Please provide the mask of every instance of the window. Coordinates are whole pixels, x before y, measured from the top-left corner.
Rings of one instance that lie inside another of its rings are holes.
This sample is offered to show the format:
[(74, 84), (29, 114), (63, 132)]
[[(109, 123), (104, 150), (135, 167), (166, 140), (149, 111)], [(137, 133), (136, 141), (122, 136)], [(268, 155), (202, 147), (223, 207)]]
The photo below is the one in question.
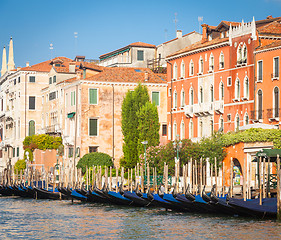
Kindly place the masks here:
[(194, 132), (193, 127), (193, 122), (194, 121), (190, 120), (189, 127), (189, 138), (193, 138), (193, 130)]
[(263, 111), (263, 107), (262, 109), (263, 104), (262, 100), (263, 102), (262, 90), (258, 90), (258, 103), (257, 101), (258, 107), (258, 119), (262, 119)]
[(258, 61), (257, 70), (257, 81), (262, 81), (263, 79), (263, 62), (262, 61)]
[(74, 91), (72, 92), (71, 93), (71, 106), (74, 106), (75, 105), (76, 99), (75, 94), (76, 96), (75, 91)]
[(248, 125), (249, 123), (249, 117), (247, 113), (246, 113), (244, 117), (244, 125)]
[(210, 134), (212, 135), (214, 131), (214, 124), (213, 120), (210, 120)]
[(182, 88), (181, 95), (181, 107), (184, 107), (185, 105), (185, 92)]
[(20, 77), (18, 77), (18, 83), (20, 83)]
[(185, 65), (183, 61), (182, 60), (181, 67), (181, 78), (185, 78)]
[(160, 96), (159, 92), (152, 92), (152, 103), (155, 103), (156, 106), (160, 106), (160, 101), (159, 94)]
[(227, 86), (232, 86), (232, 78), (231, 77), (227, 77)]
[(177, 126), (176, 122), (174, 122), (173, 133), (173, 140), (177, 139), (176, 138), (177, 132)]
[(246, 64), (247, 62), (247, 48), (245, 44), (244, 44), (242, 52), (242, 64)]
[(98, 136), (98, 119), (89, 119), (89, 136)]
[(240, 44), (237, 49), (237, 63), (238, 65), (242, 64), (242, 48)]
[(162, 124), (162, 136), (167, 136), (167, 124)]
[(51, 92), (49, 95), (49, 101), (56, 99), (56, 92)]
[(35, 135), (35, 121), (34, 120), (30, 120), (29, 123), (29, 128), (28, 135), (30, 136)]
[(203, 103), (203, 89), (204, 88), (200, 87), (200, 103)]
[(273, 60), (273, 78), (279, 78), (279, 57), (275, 57)]
[(192, 105), (194, 104), (194, 97), (193, 88), (191, 88), (190, 91), (190, 101), (189, 99), (190, 105)]
[(172, 135), (171, 131), (172, 132), (170, 123), (169, 125), (168, 130), (168, 140), (171, 140), (171, 133)]
[(273, 117), (278, 118), (279, 116), (279, 89), (280, 88), (276, 87), (274, 89), (274, 103), (273, 107), (274, 105), (273, 113)]
[(240, 97), (240, 81), (237, 77), (235, 84), (235, 99), (239, 99)]
[(190, 62), (189, 69), (190, 67), (189, 72), (190, 77), (191, 76), (194, 75), (194, 64), (192, 60)]
[(203, 123), (201, 119), (199, 122), (199, 137), (203, 137)]
[(221, 117), (220, 120), (220, 127), (219, 132), (223, 132), (224, 130), (224, 124), (223, 117)]
[(173, 68), (173, 79), (177, 79), (177, 65), (178, 64), (174, 63)]
[(14, 158), (15, 156), (15, 148), (13, 148), (13, 154), (12, 154)]
[(74, 153), (73, 148), (74, 147), (69, 147), (68, 151), (69, 149), (68, 154), (69, 159), (70, 158), (73, 157), (73, 151)]
[(180, 131), (180, 139), (185, 139), (185, 126), (184, 121), (181, 122)]
[(214, 94), (213, 85), (211, 85), (210, 92), (210, 98), (211, 102), (214, 102)]
[(15, 78), (14, 80), (14, 85), (16, 85), (16, 81), (17, 82)]
[(56, 76), (53, 76), (53, 83), (56, 83)]
[(17, 155), (15, 156), (19, 157), (19, 147), (17, 147)]
[(52, 84), (52, 77), (49, 77), (49, 84)]
[(142, 50), (138, 50), (137, 53), (137, 60), (139, 61), (143, 61), (144, 59), (144, 51)]
[(89, 89), (89, 104), (98, 104), (98, 89)]
[(174, 99), (173, 106), (174, 104), (173, 108), (177, 108), (177, 93), (178, 92), (174, 91)]
[(200, 57), (199, 64), (199, 72), (197, 73), (202, 74), (203, 74), (203, 59), (204, 58)]
[(249, 80), (247, 76), (244, 80), (244, 98), (248, 99), (249, 97)]
[(209, 70), (211, 73), (214, 69), (214, 58), (213, 54), (210, 55), (209, 64)]
[(56, 63), (55, 66), (57, 67), (61, 67), (61, 64), (60, 63)]
[(172, 91), (170, 87), (168, 90), (168, 96), (171, 96)]
[(220, 57), (219, 68), (222, 69), (224, 68), (224, 55), (222, 51), (220, 54)]
[(236, 119), (235, 124), (235, 130), (239, 130), (240, 123), (240, 119), (238, 114), (236, 114), (236, 118), (234, 119)]
[(29, 110), (35, 110), (35, 97), (33, 96), (29, 96)]
[(29, 82), (35, 82), (35, 76), (29, 76)]
[(231, 114), (227, 114), (227, 122), (231, 122)]
[(96, 152), (98, 152), (98, 146), (89, 146), (89, 153)]

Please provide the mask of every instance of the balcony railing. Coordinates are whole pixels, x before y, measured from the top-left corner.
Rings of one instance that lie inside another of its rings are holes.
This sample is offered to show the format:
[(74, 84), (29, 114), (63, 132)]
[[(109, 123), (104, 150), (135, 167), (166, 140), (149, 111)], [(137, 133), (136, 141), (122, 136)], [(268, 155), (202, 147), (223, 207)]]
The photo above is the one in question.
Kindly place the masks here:
[(258, 122), (262, 120), (264, 116), (264, 110), (254, 110), (256, 111), (252, 111), (250, 112), (251, 120), (255, 122)]
[(218, 100), (220, 101), (215, 101), (214, 104), (214, 110), (217, 114), (221, 114), (224, 113), (224, 101), (222, 100)]
[(269, 120), (270, 121), (279, 121), (280, 113), (280, 108), (274, 108), (270, 109), (267, 109), (267, 117)]
[(185, 108), (185, 115), (188, 117), (192, 118), (193, 116), (193, 107), (195, 106), (191, 105), (186, 105)]
[(61, 127), (59, 124), (56, 124), (48, 126), (43, 129), (44, 130), (46, 134), (57, 133), (61, 134), (60, 133), (62, 132)]
[(271, 74), (271, 79), (274, 80), (279, 80), (279, 72), (276, 72)]

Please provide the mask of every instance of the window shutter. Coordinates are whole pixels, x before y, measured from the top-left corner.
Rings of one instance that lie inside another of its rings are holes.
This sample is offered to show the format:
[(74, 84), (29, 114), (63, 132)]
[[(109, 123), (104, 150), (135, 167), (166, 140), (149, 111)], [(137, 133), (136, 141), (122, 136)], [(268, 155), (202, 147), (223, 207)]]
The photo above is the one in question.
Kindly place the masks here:
[(53, 76), (53, 83), (56, 83), (56, 76)]
[(89, 91), (90, 96), (90, 104), (97, 104), (97, 89), (91, 89), (89, 90), (90, 92)]
[(49, 84), (52, 84), (52, 77), (49, 77)]
[(273, 77), (279, 77), (279, 58), (275, 58), (275, 67), (274, 65), (275, 69), (275, 76)]
[(90, 119), (90, 136), (97, 136), (97, 119)]
[(31, 110), (35, 110), (35, 97), (34, 96), (30, 96), (29, 99), (29, 109)]
[(157, 106), (161, 105), (159, 103), (159, 92), (152, 92), (152, 102), (155, 103), (156, 107)]

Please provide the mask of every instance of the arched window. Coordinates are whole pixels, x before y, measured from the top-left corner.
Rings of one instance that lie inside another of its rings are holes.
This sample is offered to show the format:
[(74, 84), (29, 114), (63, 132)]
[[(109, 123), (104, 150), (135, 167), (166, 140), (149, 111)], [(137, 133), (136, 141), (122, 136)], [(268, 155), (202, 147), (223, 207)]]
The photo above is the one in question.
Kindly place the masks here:
[(220, 127), (219, 132), (223, 132), (224, 130), (224, 121), (222, 115), (220, 118), (220, 126), (219, 124)]
[(173, 133), (173, 140), (177, 139), (176, 138), (177, 132), (177, 126), (176, 122), (174, 122)]
[(212, 53), (211, 53), (209, 61), (209, 71), (213, 71), (214, 69), (214, 57)]
[(219, 100), (223, 100), (224, 98), (224, 85), (222, 81), (220, 84), (219, 96)]
[(194, 132), (193, 127), (193, 123), (192, 118), (189, 123), (189, 137), (190, 139), (193, 138), (193, 130)]
[(180, 138), (183, 139), (185, 138), (185, 125), (183, 120), (182, 119), (180, 130)]
[(189, 101), (190, 105), (193, 105), (194, 103), (194, 95), (193, 88), (190, 88), (190, 97)]
[(211, 85), (210, 92), (210, 98), (211, 102), (214, 102), (214, 92), (213, 85)]
[(260, 88), (258, 91), (258, 99), (257, 106), (258, 104), (257, 110), (258, 108), (258, 113), (257, 115), (258, 119), (262, 119), (263, 111), (263, 100), (262, 91)]
[(222, 69), (224, 68), (224, 55), (222, 51), (220, 54), (220, 59), (219, 68)]
[(214, 124), (213, 120), (210, 120), (210, 134), (212, 135), (214, 131)]
[(203, 137), (203, 123), (201, 119), (199, 122), (199, 137)]
[(241, 44), (240, 44), (237, 49), (237, 64), (242, 64), (242, 49)]
[(273, 108), (274, 115), (272, 115), (276, 118), (280, 117), (279, 116), (279, 89), (280, 88), (276, 87), (274, 89), (274, 105), (273, 103), (274, 109)]
[(248, 100), (249, 96), (249, 80), (247, 76), (244, 80), (244, 98), (247, 98)]
[(174, 63), (173, 70), (173, 79), (177, 79), (177, 63)]
[(247, 48), (245, 43), (242, 50), (242, 63), (245, 64), (247, 63)]
[(235, 119), (235, 130), (239, 130), (240, 122), (239, 114), (237, 112)]
[(181, 107), (184, 107), (185, 105), (185, 92), (182, 88), (181, 95)]
[(175, 89), (174, 94), (174, 103), (173, 101), (174, 105), (174, 108), (177, 108), (177, 93)]
[(200, 57), (199, 62), (199, 74), (203, 74), (203, 59), (204, 58)]
[(245, 113), (244, 118), (244, 125), (248, 125), (249, 123), (249, 117), (247, 113)]
[(194, 75), (194, 65), (193, 60), (191, 60), (189, 66), (189, 75), (192, 76)]
[(34, 120), (30, 120), (29, 123), (29, 128), (28, 135), (30, 136), (35, 135), (35, 121)]
[(171, 129), (171, 125), (169, 123), (168, 130), (168, 140), (171, 140), (171, 134), (172, 136), (171, 131), (172, 133)]
[(181, 63), (181, 78), (185, 78), (185, 65), (183, 60)]
[(235, 84), (235, 99), (239, 99), (240, 97), (240, 81), (237, 77)]
[(203, 89), (204, 88), (200, 87), (200, 103), (203, 103)]

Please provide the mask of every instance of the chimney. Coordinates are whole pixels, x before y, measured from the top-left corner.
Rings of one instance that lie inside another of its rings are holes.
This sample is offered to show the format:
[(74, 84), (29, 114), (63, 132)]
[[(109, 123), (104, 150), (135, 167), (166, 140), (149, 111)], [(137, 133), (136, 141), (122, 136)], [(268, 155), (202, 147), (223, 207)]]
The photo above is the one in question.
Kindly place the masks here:
[(30, 66), (28, 60), (26, 63), (26, 67), (29, 67)]
[(182, 30), (177, 30), (176, 37), (178, 38), (182, 38)]
[(74, 62), (70, 62), (69, 65), (69, 72), (71, 73), (75, 73), (75, 67), (76, 63)]
[(148, 74), (149, 73), (145, 72), (145, 79), (143, 80), (148, 81), (149, 77), (148, 78)]
[(207, 30), (208, 26), (209, 25), (205, 24), (200, 25), (202, 26), (202, 42), (204, 42), (208, 41)]
[(266, 19), (273, 19), (272, 15), (269, 15), (269, 17), (268, 15)]

